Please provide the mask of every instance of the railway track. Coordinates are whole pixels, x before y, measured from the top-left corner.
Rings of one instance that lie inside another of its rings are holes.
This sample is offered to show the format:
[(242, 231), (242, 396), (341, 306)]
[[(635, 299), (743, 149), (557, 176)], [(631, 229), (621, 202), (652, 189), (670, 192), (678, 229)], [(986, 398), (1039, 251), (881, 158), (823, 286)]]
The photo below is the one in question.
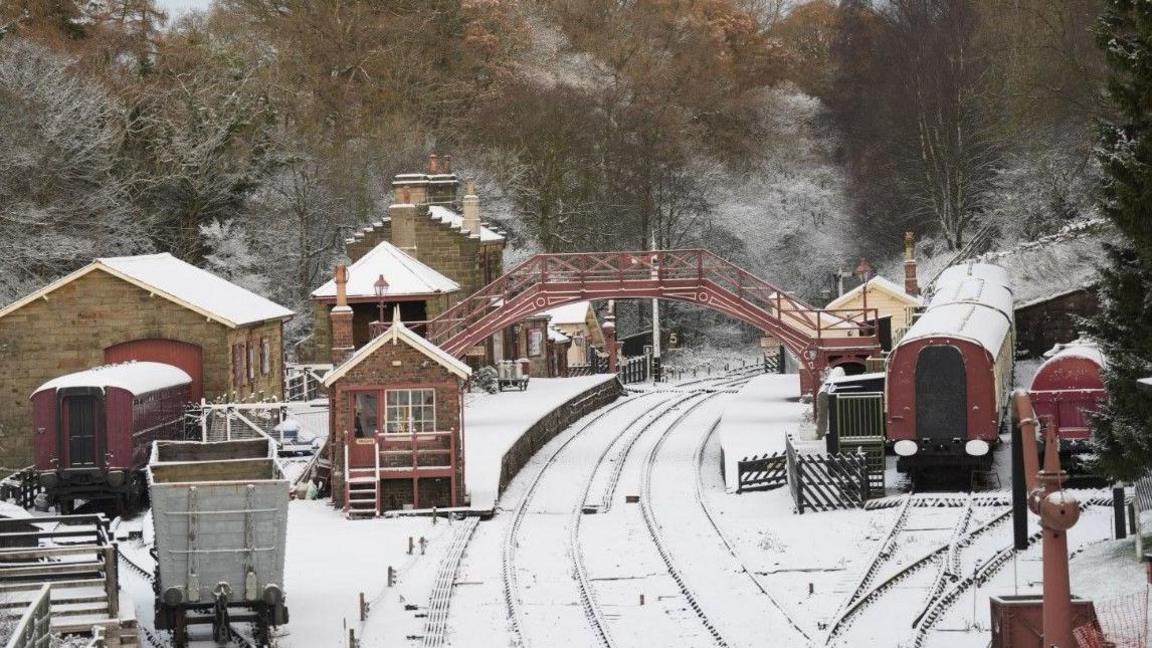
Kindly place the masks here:
[[(932, 616), (933, 605), (948, 589), (949, 582), (963, 578), (960, 567), (960, 554), (991, 531), (1011, 519), (1010, 508), (997, 514), (989, 520), (970, 529), (975, 503), (971, 499), (954, 524), (948, 541), (937, 545), (929, 551), (876, 582), (885, 567), (897, 556), (897, 537), (908, 528), (912, 514), (918, 507), (914, 506), (915, 496), (908, 494), (896, 519), (873, 556), (861, 579), (829, 627), (825, 643), (830, 644), (843, 635), (862, 614), (907, 579), (929, 567), (936, 567), (932, 579), (927, 587), (927, 593), (920, 602), (914, 624)], [(951, 508), (946, 503), (943, 508)]]
[(468, 517), (457, 526), (443, 560), (438, 570), (428, 605), (422, 644), (423, 648), (439, 648), (447, 644), (447, 624), (452, 592), (463, 554), (479, 523), (480, 517)]
[[(977, 569), (961, 575), (937, 596), (930, 600), (921, 614), (913, 625), (912, 637), (907, 645), (911, 648), (923, 648), (930, 636), (930, 632), (959, 599), (974, 587), (979, 588), (993, 579), (1013, 557), (1017, 552), (1013, 543), (1001, 547), (987, 560), (980, 563)], [(1034, 552), (1042, 539), (1042, 531), (1037, 531), (1029, 535), (1027, 552)], [(1069, 554), (1070, 559), (1098, 539), (1070, 549)], [(1085, 502), (1080, 504), (1081, 512), (1086, 511), (1092, 504)]]
[[(524, 631), (524, 608), (519, 596), (521, 589), (517, 572), (518, 536), (533, 498), (550, 467), (554, 466), (561, 453), (593, 426), (619, 410), (656, 394), (652, 393), (621, 400), (598, 412), (580, 426), (578, 430), (555, 448), (545, 460), (544, 465), (537, 471), (514, 511), (512, 519), (505, 533), (502, 550), (502, 574), (503, 596), (513, 641), (517, 646), (526, 647), (531, 645)], [(583, 607), (586, 619), (602, 642), (608, 641), (602, 620), (594, 616), (589, 617), (591, 610), (587, 605)], [(617, 436), (626, 432), (628, 428), (623, 428)], [(579, 585), (586, 585), (586, 577)]]
[(745, 574), (749, 580), (786, 619), (791, 626), (808, 644), (812, 644), (812, 638), (799, 626), (778, 601), (759, 580), (735, 547), (727, 538), (721, 530), (704, 497), (703, 470), (704, 454), (705, 448), (718, 427), (721, 418), (717, 417), (695, 448), (693, 459), (696, 477), (694, 485), (694, 492), (696, 504), (702, 511), (717, 538), (734, 561), (739, 565), (741, 573)]
[(641, 510), (648, 533), (667, 569), (689, 606), (701, 622), (718, 647), (726, 648), (729, 644), (712, 621), (708, 618), (678, 567), (673, 559), (651, 506), (652, 483), (652, 475), (658, 453), (672, 431), (683, 422), (694, 409), (716, 395), (710, 395), (699, 401), (679, 416), (658, 438), (649, 451), (644, 460), (641, 486)]

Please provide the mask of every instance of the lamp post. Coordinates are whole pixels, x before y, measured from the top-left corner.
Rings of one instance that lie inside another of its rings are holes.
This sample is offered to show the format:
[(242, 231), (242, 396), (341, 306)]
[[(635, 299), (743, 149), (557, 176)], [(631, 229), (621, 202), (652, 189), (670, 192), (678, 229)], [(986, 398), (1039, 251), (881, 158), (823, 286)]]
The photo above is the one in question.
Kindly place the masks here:
[(385, 306), (384, 299), (388, 291), (389, 284), (381, 273), (373, 285), (375, 294), (378, 300), (378, 304), (379, 314), (378, 319), (382, 328), (384, 321), (384, 310)]

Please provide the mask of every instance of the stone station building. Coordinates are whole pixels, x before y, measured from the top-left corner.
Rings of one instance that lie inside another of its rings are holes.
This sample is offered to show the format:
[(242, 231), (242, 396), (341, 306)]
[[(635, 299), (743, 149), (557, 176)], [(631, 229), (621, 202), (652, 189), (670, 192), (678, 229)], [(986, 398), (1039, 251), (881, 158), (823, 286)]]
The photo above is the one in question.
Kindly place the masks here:
[(284, 369), (283, 325), (294, 313), (226, 280), (166, 254), (101, 258), (0, 309), (0, 465), (18, 467), (31, 462), (33, 433), (29, 397), (38, 386), (57, 376), (107, 364), (136, 360), (162, 362), (181, 368), (193, 377), (192, 398), (282, 398)]

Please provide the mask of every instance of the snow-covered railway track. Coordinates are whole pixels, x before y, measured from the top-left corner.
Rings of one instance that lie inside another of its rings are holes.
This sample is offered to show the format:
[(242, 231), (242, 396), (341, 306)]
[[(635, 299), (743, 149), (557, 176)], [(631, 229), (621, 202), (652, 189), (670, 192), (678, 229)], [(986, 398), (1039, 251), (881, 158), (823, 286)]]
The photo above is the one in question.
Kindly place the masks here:
[[(826, 643), (830, 645), (847, 633), (853, 624), (869, 614), (877, 602), (896, 596), (885, 609), (915, 610), (917, 614), (910, 620), (913, 625), (930, 615), (932, 607), (953, 579), (961, 578), (961, 554), (971, 549), (991, 531), (1011, 519), (1011, 510), (1007, 509), (970, 529), (975, 509), (973, 500), (957, 514), (947, 541), (914, 558), (898, 547), (898, 537), (903, 533), (931, 533), (934, 529), (922, 526), (933, 511), (954, 509), (947, 505), (929, 508), (911, 506), (914, 501), (909, 495), (865, 572), (864, 576), (829, 626)], [(933, 568), (930, 579), (925, 577), (927, 568)], [(984, 541), (978, 549), (988, 550)], [(915, 577), (917, 585), (906, 582)], [(885, 574), (884, 569), (898, 568)], [(852, 640), (844, 645), (855, 645)], [(996, 545), (993, 554), (1000, 549)]]
[(727, 553), (738, 566), (738, 571), (744, 574), (754, 586), (786, 620), (789, 625), (808, 644), (812, 644), (812, 639), (795, 621), (778, 601), (760, 581), (736, 548), (723, 533), (714, 515), (704, 497), (703, 473), (704, 469), (704, 452), (709, 441), (719, 425), (721, 417), (717, 416), (708, 429), (708, 433), (702, 436), (694, 451), (692, 464), (695, 472), (694, 489), (694, 496), (697, 506), (707, 520), (708, 524)]
[(667, 569), (688, 604), (714, 641), (717, 646), (726, 647), (730, 645), (702, 608), (695, 594), (686, 581), (682, 572), (673, 557), (651, 506), (652, 498), (652, 476), (658, 453), (670, 435), (695, 409), (715, 396), (713, 394), (705, 397), (686, 410), (665, 429), (652, 446), (644, 461), (641, 488), (640, 504), (643, 517), (648, 533)]
[[(588, 440), (586, 433), (612, 415), (641, 401), (649, 402), (651, 394), (619, 401), (597, 413), (554, 449), (532, 479), (514, 511), (504, 537), (501, 573), (504, 599), (513, 641), (516, 645), (524, 647), (532, 645), (532, 641), (526, 629), (525, 605), (522, 599), (523, 592), (519, 577), (520, 565), (520, 539), (529, 511), (545, 480), (553, 477), (561, 457), (578, 441)], [(587, 575), (579, 559), (571, 556), (577, 577), (578, 596), (585, 624), (591, 631), (598, 645), (612, 646), (604, 621), (589, 590)], [(650, 408), (642, 411), (633, 419), (608, 438), (601, 457), (610, 449), (614, 442), (649, 412)], [(570, 530), (563, 538), (553, 538), (565, 546), (570, 542), (571, 534)], [(656, 404), (684, 399), (666, 396), (661, 400), (656, 400)], [(573, 501), (572, 506), (582, 507), (583, 496)], [(568, 636), (566, 640), (571, 641), (576, 638)], [(556, 529), (551, 529), (554, 537)]]
[[(985, 585), (991, 585), (1004, 567), (1018, 554), (1014, 544), (1001, 545), (988, 559), (976, 563), (972, 569), (957, 575), (957, 579), (931, 600), (914, 623), (910, 640), (905, 643), (910, 648), (923, 648), (930, 640), (932, 630), (954, 609), (957, 602), (974, 588), (978, 590)], [(1040, 565), (1042, 531), (1034, 531), (1028, 538), (1028, 548), (1020, 553), (1032, 559), (1033, 564)], [(1075, 541), (1069, 545), (1069, 559), (1073, 558), (1081, 551), (1096, 542), (1109, 539), (1107, 535), (1095, 538), (1077, 533)], [(1089, 511), (1092, 504), (1084, 501), (1080, 506), (1082, 512)], [(1005, 591), (1009, 589), (1010, 583), (1004, 582), (995, 585)], [(1105, 515), (1111, 512), (1104, 510)]]
[(426, 648), (438, 648), (447, 644), (448, 617), (452, 593), (463, 554), (480, 521), (480, 517), (468, 517), (459, 524), (454, 531), (448, 548), (438, 570), (428, 605), (422, 644)]

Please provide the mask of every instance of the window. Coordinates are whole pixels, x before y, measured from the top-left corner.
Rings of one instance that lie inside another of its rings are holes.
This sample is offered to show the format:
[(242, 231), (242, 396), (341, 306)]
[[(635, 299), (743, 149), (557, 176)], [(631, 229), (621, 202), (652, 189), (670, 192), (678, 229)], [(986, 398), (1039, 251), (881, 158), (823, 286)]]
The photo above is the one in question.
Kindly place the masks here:
[(270, 373), (271, 369), (271, 356), (270, 341), (266, 338), (261, 338), (261, 371), (262, 375), (266, 375)]
[(353, 411), (355, 438), (368, 438), (374, 435), (378, 430), (378, 397), (376, 392), (361, 392), (352, 394), (353, 404)]
[(244, 367), (245, 353), (243, 344), (234, 344), (232, 348), (233, 353), (232, 358), (233, 364), (232, 368), (233, 372), (233, 388), (238, 387), (244, 383), (244, 378), (245, 374)]
[(256, 368), (256, 346), (247, 346), (247, 376), (250, 382), (254, 380)]
[(435, 389), (413, 389), (411, 390), (390, 390), (386, 392), (387, 401), (386, 414), (386, 432), (393, 433), (428, 432), (436, 430), (435, 411)]
[(529, 355), (534, 356), (538, 356), (542, 355), (543, 349), (543, 331), (539, 329), (533, 329), (529, 331)]

